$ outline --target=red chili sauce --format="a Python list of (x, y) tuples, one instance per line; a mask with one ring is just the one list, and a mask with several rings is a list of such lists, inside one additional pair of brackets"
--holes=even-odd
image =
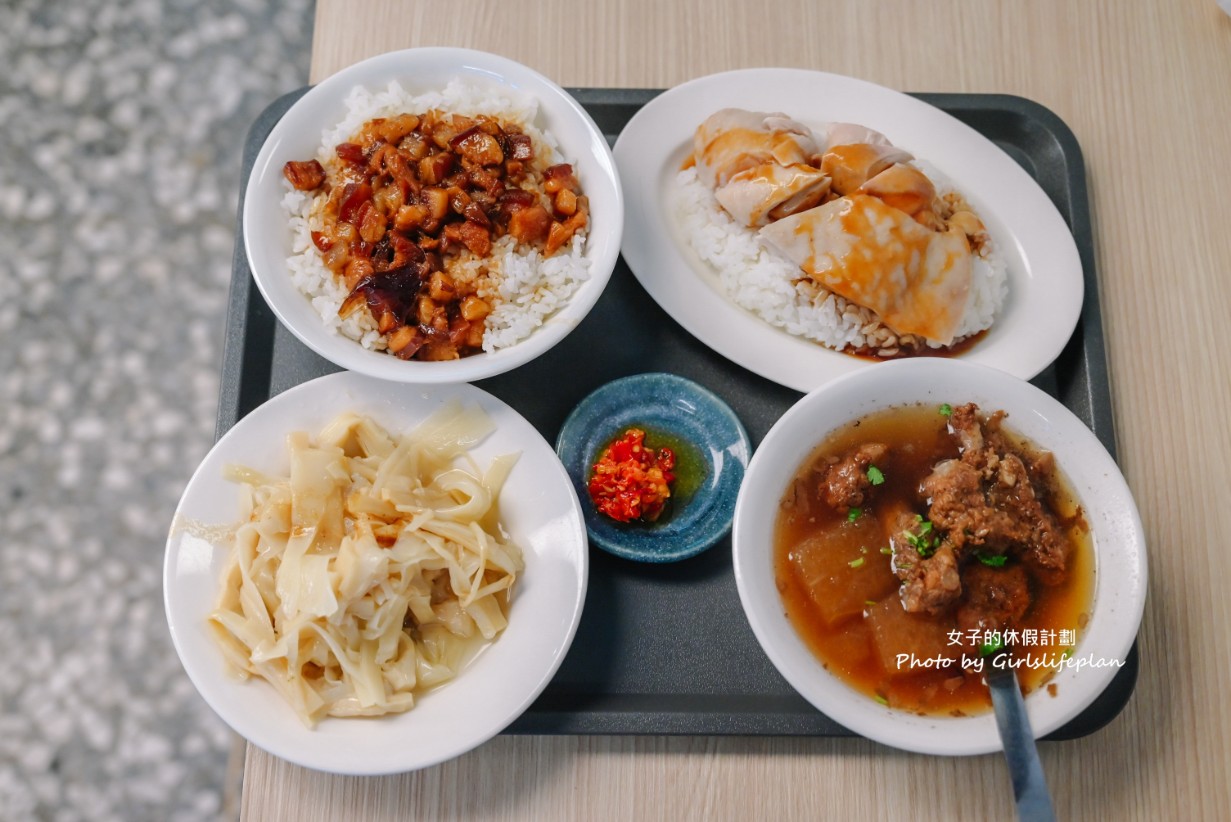
[(626, 523), (636, 521), (654, 522), (659, 518), (672, 494), (671, 485), (675, 481), (676, 453), (669, 447), (655, 449), (645, 445), (646, 432), (638, 428), (629, 428), (608, 446), (594, 465), (588, 484), (590, 498), (599, 512), (619, 522)]

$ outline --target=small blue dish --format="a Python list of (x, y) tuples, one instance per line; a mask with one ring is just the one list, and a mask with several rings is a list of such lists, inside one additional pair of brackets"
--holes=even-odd
[[(730, 532), (736, 498), (752, 451), (747, 433), (733, 411), (713, 393), (688, 379), (665, 373), (646, 373), (615, 380), (594, 391), (575, 408), (560, 430), (555, 449), (570, 476), (581, 501), (590, 540), (605, 551), (630, 560), (659, 563), (674, 562), (702, 553)], [(646, 430), (650, 446), (667, 445), (677, 452), (677, 478), (669, 505), (657, 522), (620, 523), (596, 511), (587, 490), (591, 469), (608, 445), (632, 426)]]

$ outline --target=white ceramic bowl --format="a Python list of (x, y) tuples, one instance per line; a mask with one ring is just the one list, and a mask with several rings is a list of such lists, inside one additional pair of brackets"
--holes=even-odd
[[(816, 708), (857, 733), (892, 746), (919, 752), (956, 755), (985, 753), (1002, 749), (992, 713), (963, 718), (920, 716), (888, 708), (854, 690), (824, 668), (788, 623), (774, 579), (772, 556), (773, 530), (782, 494), (803, 461), (833, 430), (871, 411), (909, 403), (978, 403), (983, 410), (1006, 409), (1009, 427), (1056, 455), (1057, 463), (1080, 500), (1091, 528), (1096, 559), (1096, 579), (1092, 615), (1072, 659), (1124, 660), (1134, 640), (1144, 607), (1147, 573), (1144, 533), (1133, 498), (1116, 464), (1092, 432), (1062, 404), (1029, 383), (988, 367), (939, 358), (886, 363), (842, 377), (805, 396), (774, 425), (751, 460), (737, 503), (733, 529), (733, 562), (740, 598), (756, 637), (779, 672)], [(1056, 697), (1039, 688), (1025, 700), (1036, 736), (1051, 733), (1086, 708), (1107, 685), (1119, 668), (1107, 667), (1066, 668), (1055, 676)]]
[[(215, 712), (241, 736), (283, 759), (318, 770), (351, 774), (379, 774), (407, 771), (439, 763), (478, 746), (516, 719), (547, 685), (566, 654), (580, 620), (588, 579), (588, 543), (580, 505), (569, 478), (551, 447), (526, 420), (504, 403), (472, 385), (414, 387), (343, 372), (322, 377), (284, 392), (250, 413), (220, 440), (201, 463), (183, 494), (168, 538), (164, 570), (165, 607), (174, 645), (191, 680)], [(210, 532), (238, 521), (240, 488), (222, 478), (222, 466), (232, 462), (284, 475), (289, 465), (284, 436), (295, 429), (316, 432), (343, 410), (364, 413), (398, 434), (408, 430), (452, 398), (481, 407), (493, 420), (497, 429), (472, 451), (481, 468), (499, 454), (521, 453), (500, 497), (501, 520), (512, 540), (522, 548), (527, 566), (515, 585), (507, 629), (450, 683), (423, 696), (409, 712), (377, 718), (327, 718), (309, 730), (267, 682), (257, 679), (244, 682), (227, 672), (223, 656), (207, 632), (206, 620), (216, 603), (229, 545), (212, 541)]]
[[(600, 296), (614, 268), (620, 248), (623, 223), (623, 196), (611, 151), (602, 133), (581, 106), (559, 86), (531, 69), (506, 58), (472, 50), (449, 48), (422, 48), (387, 53), (350, 66), (312, 88), (291, 107), (272, 130), (257, 157), (245, 192), (242, 220), (247, 257), (255, 282), (276, 316), (301, 342), (340, 367), (384, 379), (415, 383), (467, 382), (503, 373), (533, 359), (560, 341), (584, 318)], [(456, 77), (473, 84), (512, 88), (538, 98), (539, 107), (535, 125), (555, 137), (563, 160), (572, 163), (590, 203), (590, 223), (585, 255), (591, 262), (589, 278), (565, 305), (527, 338), (508, 348), (445, 362), (403, 361), (386, 353), (367, 350), (356, 342), (327, 329), (307, 298), (296, 289), (286, 269), (293, 235), (280, 203), (285, 193), (282, 170), (287, 161), (314, 158), (324, 129), (344, 119), (346, 95), (356, 86), (382, 90), (395, 79), (411, 94), (441, 88)]]

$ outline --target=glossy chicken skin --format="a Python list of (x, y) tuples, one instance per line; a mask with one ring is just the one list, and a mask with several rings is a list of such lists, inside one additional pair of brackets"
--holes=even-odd
[(694, 155), (699, 176), (712, 188), (723, 186), (736, 174), (769, 162), (784, 166), (811, 164), (820, 154), (819, 147), (809, 128), (783, 114), (754, 112), (737, 109), (722, 109), (707, 118), (694, 133)]
[(823, 144), (825, 151), (834, 146), (864, 143), (875, 145), (891, 145), (891, 141), (883, 134), (875, 130), (859, 124), (839, 122), (832, 122), (826, 124), (818, 130), (817, 137), (823, 139)]
[(937, 195), (935, 186), (930, 179), (917, 168), (903, 163), (895, 163), (861, 184), (857, 192), (875, 197), (888, 205), (903, 211), (917, 221), (927, 223), (919, 217), (926, 212), (933, 221), (937, 220), (933, 210)]
[(710, 116), (694, 133), (694, 155), (698, 174), (712, 189), (723, 208), (743, 224), (755, 227), (818, 204), (829, 191), (829, 177), (818, 168), (819, 147), (808, 128), (782, 114), (753, 112), (736, 109), (723, 109)]
[(743, 171), (735, 175), (715, 191), (715, 197), (725, 210), (742, 223), (751, 227), (763, 226), (774, 220), (808, 209), (818, 204), (830, 190), (830, 178), (818, 169), (800, 164), (784, 166), (769, 162)]
[(967, 306), (972, 278), (972, 260), (966, 237), (961, 231), (936, 232), (925, 227), (903, 211), (867, 194), (854, 194), (780, 220), (762, 228), (759, 235), (764, 242), (829, 290), (875, 311), (888, 326), (899, 333), (916, 334), (941, 345), (952, 343)]
[(868, 181), (895, 164), (908, 162), (913, 159), (912, 155), (891, 145), (879, 145), (863, 143), (831, 146), (822, 156), (821, 171), (832, 178), (832, 188), (839, 195), (852, 194)]

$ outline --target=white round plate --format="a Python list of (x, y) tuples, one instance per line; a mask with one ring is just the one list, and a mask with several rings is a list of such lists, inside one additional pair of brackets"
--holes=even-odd
[[(588, 545), (581, 509), (570, 479), (550, 446), (526, 420), (504, 403), (472, 385), (414, 387), (338, 372), (292, 388), (251, 412), (220, 440), (201, 463), (183, 494), (167, 543), (164, 573), (165, 608), (175, 647), (192, 682), (214, 711), (240, 735), (279, 757), (310, 768), (345, 774), (380, 774), (409, 771), (442, 762), (478, 746), (514, 721), (547, 685), (569, 648), (581, 615), (588, 579)], [(410, 712), (377, 718), (327, 718), (309, 730), (269, 684), (257, 678), (244, 682), (230, 674), (205, 625), (216, 603), (228, 546), (203, 538), (209, 527), (237, 523), (240, 488), (222, 479), (223, 466), (233, 462), (284, 475), (290, 465), (284, 438), (294, 429), (315, 433), (339, 413), (350, 410), (369, 415), (391, 431), (406, 432), (451, 399), (478, 405), (492, 417), (497, 429), (472, 452), (481, 467), (500, 454), (521, 453), (500, 497), (502, 523), (525, 554), (526, 569), (515, 585), (507, 629), (453, 681), (423, 696)]]
[(782, 496), (802, 462), (832, 431), (872, 411), (908, 403), (953, 404), (976, 402), (984, 413), (1002, 409), (1009, 413), (1005, 426), (1055, 454), (1057, 464), (1075, 492), (1090, 526), (1096, 564), (1095, 588), (1090, 621), (1081, 633), (1072, 660), (1091, 659), (1090, 667), (1066, 667), (1051, 680), (1056, 686), (1055, 697), (1045, 689), (1034, 690), (1025, 701), (1034, 734), (1047, 735), (1078, 715), (1106, 688), (1132, 647), (1143, 612), (1147, 580), (1146, 548), (1143, 529), (1133, 497), (1113, 459), (1091, 431), (1062, 404), (1034, 386), (995, 369), (952, 360), (928, 359), (887, 363), (838, 379), (802, 398), (771, 429), (751, 460), (737, 503), (733, 529), (733, 564), (741, 603), (761, 646), (787, 681), (820, 711), (857, 733), (894, 747), (925, 753), (959, 755), (986, 753), (1002, 749), (993, 713), (960, 718), (923, 716), (891, 709), (854, 690), (821, 665), (788, 621), (775, 583), (772, 554), (774, 527)]
[(730, 360), (777, 383), (806, 392), (838, 376), (878, 364), (839, 353), (778, 329), (737, 306), (724, 295), (716, 273), (688, 245), (668, 204), (668, 189), (692, 150), (693, 131), (711, 114), (724, 107), (783, 112), (811, 127), (833, 121), (858, 123), (877, 130), (948, 177), (978, 211), (1007, 264), (1010, 294), (991, 330), (959, 359), (990, 365), (1024, 379), (1033, 378), (1057, 357), (1076, 327), (1084, 294), (1082, 268), (1074, 239), (1058, 211), (1038, 185), (1016, 162), (985, 137), (941, 110), (905, 94), (854, 78), (805, 70), (768, 68), (736, 71), (702, 77), (664, 92), (641, 109), (622, 131), (613, 152), (625, 189), (624, 258), (647, 292), (686, 330)]
[[(390, 380), (415, 383), (468, 382), (506, 372), (549, 350), (583, 320), (600, 296), (616, 264), (623, 227), (623, 197), (612, 154), (604, 136), (584, 109), (558, 85), (525, 66), (498, 55), (457, 48), (421, 48), (385, 53), (346, 68), (312, 88), (290, 107), (271, 131), (255, 160), (245, 193), (242, 220), (246, 254), (257, 286), (281, 323), (309, 348), (342, 368)], [(282, 169), (287, 161), (314, 158), (324, 129), (343, 121), (346, 96), (357, 86), (383, 91), (395, 79), (412, 95), (442, 89), (451, 80), (460, 78), (469, 84), (528, 93), (539, 100), (535, 126), (556, 138), (562, 161), (572, 163), (590, 203), (590, 221), (584, 255), (591, 263), (588, 277), (566, 304), (522, 342), (497, 351), (444, 362), (403, 361), (386, 353), (368, 350), (352, 340), (329, 330), (309, 301), (292, 283), (286, 262), (292, 251), (292, 232), (281, 202), (286, 192)]]

